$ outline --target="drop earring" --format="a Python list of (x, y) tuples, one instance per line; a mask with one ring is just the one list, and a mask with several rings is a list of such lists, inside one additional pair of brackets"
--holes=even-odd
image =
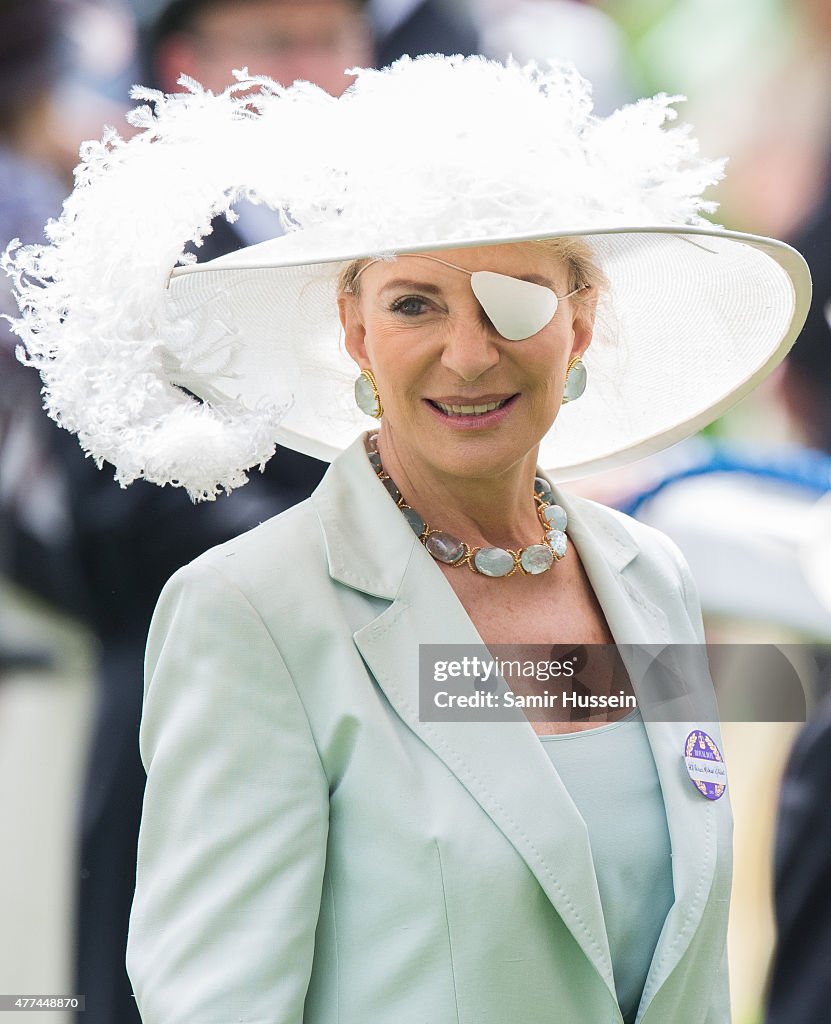
[(587, 382), (587, 369), (579, 356), (575, 356), (569, 361), (563, 391), (562, 405), (566, 404), (579, 398), (585, 390)]
[(363, 369), (355, 382), (355, 400), (359, 409), (367, 415), (379, 420), (383, 414), (383, 409), (376, 381), (370, 369)]

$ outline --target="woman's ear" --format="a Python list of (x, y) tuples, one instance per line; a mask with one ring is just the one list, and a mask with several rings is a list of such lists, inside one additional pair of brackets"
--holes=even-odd
[(573, 337), (573, 343), (570, 357), (583, 356), (592, 341), (597, 302), (595, 297), (590, 297), (575, 304), (572, 323)]
[(344, 332), (344, 341), (347, 352), (361, 369), (369, 368), (370, 364), (366, 350), (365, 341), (365, 327), (361, 316), (358, 302), (356, 297), (352, 295), (341, 295), (338, 299), (339, 318)]
[(593, 335), (593, 317), (591, 321), (584, 316), (580, 316), (573, 322), (573, 333), (574, 337), (570, 357), (583, 356), (591, 343)]

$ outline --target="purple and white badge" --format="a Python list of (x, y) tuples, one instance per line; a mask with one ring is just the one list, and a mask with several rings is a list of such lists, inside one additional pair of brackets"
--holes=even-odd
[(721, 752), (710, 736), (701, 730), (695, 730), (688, 735), (685, 742), (684, 755), (685, 764), (690, 778), (700, 793), (710, 800), (717, 800), (723, 795), (727, 787), (727, 773)]

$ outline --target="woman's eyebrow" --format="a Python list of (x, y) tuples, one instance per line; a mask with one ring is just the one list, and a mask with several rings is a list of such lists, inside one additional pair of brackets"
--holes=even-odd
[(556, 291), (554, 281), (546, 276), (534, 273), (517, 275), (518, 279), (532, 283), (538, 284)]
[(442, 290), (440, 286), (426, 282), (419, 281), (414, 279), (405, 279), (399, 278), (387, 282), (381, 289), (382, 292), (393, 289), (401, 289), (399, 288), (412, 289), (438, 295)]
[[(411, 289), (439, 296), (443, 291), (439, 285), (413, 279), (396, 278), (388, 282), (381, 287), (381, 293), (393, 289)], [(546, 276), (534, 273), (516, 275), (517, 279), (540, 285), (556, 291), (555, 284), (553, 280)]]

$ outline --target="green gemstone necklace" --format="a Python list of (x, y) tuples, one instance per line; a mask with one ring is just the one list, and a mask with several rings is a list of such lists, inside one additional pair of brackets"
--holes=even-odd
[(378, 477), (423, 545), (434, 559), (444, 564), (454, 566), (466, 565), (475, 573), (492, 578), (509, 576), (517, 572), (524, 575), (540, 575), (565, 556), (568, 544), (566, 535), (567, 515), (564, 509), (555, 502), (548, 483), (543, 478), (536, 477), (533, 496), (537, 514), (544, 531), (543, 542), (516, 550), (493, 547), (473, 547), (445, 531), (432, 529), (413, 507), (408, 504), (390, 476), (385, 472), (377, 446), (377, 433), (367, 438), (367, 455)]

